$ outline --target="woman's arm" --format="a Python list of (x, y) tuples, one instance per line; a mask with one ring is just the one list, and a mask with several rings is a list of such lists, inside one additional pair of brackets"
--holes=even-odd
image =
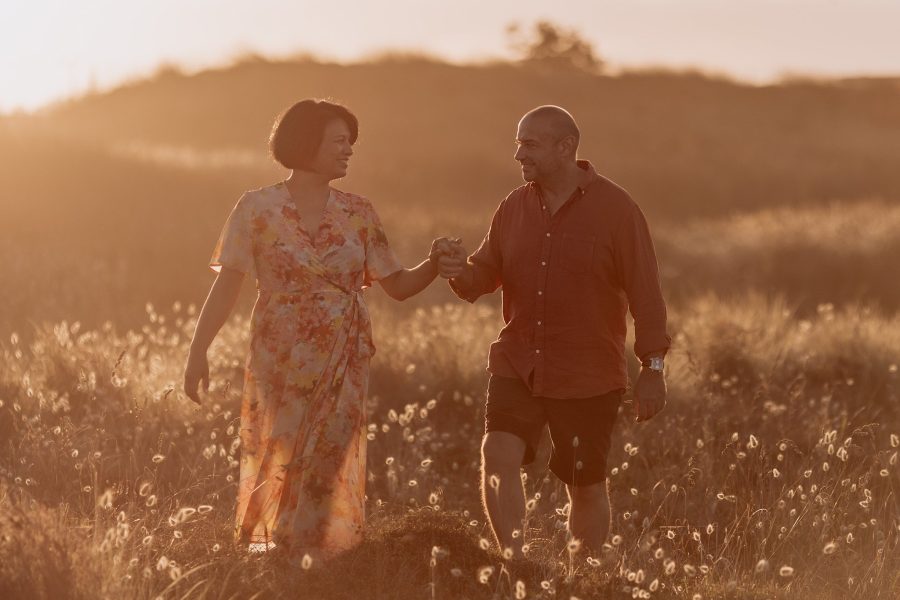
[(212, 286), (201, 310), (191, 344), (184, 376), (184, 391), (195, 402), (199, 404), (198, 387), (201, 380), (204, 384), (204, 391), (209, 389), (209, 372), (206, 354), (211, 343), (231, 313), (237, 300), (245, 273), (238, 270), (222, 267)]
[(441, 237), (434, 240), (427, 260), (411, 269), (402, 269), (380, 280), (382, 287), (389, 296), (396, 300), (402, 301), (417, 294), (426, 288), (439, 274), (438, 262), (440, 257), (453, 251), (453, 244), (459, 242), (445, 237)]
[(395, 300), (402, 301), (417, 294), (426, 288), (438, 276), (438, 269), (432, 260), (428, 259), (413, 268), (400, 270), (379, 281), (382, 287), (389, 296)]

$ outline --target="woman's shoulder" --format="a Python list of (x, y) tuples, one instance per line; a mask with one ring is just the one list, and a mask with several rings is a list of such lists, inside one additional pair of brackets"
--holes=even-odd
[(250, 210), (258, 210), (275, 204), (282, 201), (284, 196), (283, 191), (283, 181), (258, 188), (245, 191), (238, 200), (238, 205)]

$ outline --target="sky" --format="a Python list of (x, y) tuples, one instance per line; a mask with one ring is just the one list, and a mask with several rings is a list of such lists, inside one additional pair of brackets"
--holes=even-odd
[(161, 63), (178, 64), (190, 71), (225, 64), (236, 56), (251, 52), (278, 57), (307, 52), (332, 60), (350, 62), (388, 49), (423, 51), (455, 62), (514, 57), (505, 30), (511, 22), (527, 27), (542, 18), (578, 31), (614, 69), (664, 66), (677, 69), (696, 68), (755, 83), (767, 83), (787, 74), (819, 76), (900, 75), (900, 0), (315, 0), (0, 0), (0, 111), (33, 110), (54, 101), (92, 89), (106, 89), (123, 81), (152, 73)]

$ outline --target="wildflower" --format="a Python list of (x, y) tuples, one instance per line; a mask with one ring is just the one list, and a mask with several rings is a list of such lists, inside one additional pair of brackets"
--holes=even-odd
[(502, 557), (506, 560), (508, 560), (513, 557), (514, 553), (511, 547), (507, 547), (506, 549), (505, 547), (502, 553)]
[(485, 566), (478, 569), (477, 574), (477, 580), (482, 584), (487, 585), (494, 570), (493, 566)]
[(659, 580), (655, 578), (650, 584), (648, 587), (649, 591), (654, 592), (658, 591), (659, 585)]
[(780, 576), (785, 577), (790, 577), (794, 574), (794, 569), (788, 565), (784, 565), (780, 568), (779, 572)]
[(755, 567), (755, 573), (759, 574), (764, 573), (768, 571), (770, 567), (769, 562), (765, 559), (760, 559)]
[(776, 468), (773, 468), (772, 470), (772, 474), (775, 479), (779, 478), (781, 474), (780, 475), (780, 471)]
[(675, 538), (676, 535), (674, 531), (675, 530), (669, 529), (666, 534), (667, 538), (671, 540)]
[(750, 449), (754, 449), (758, 447), (759, 446), (759, 442), (755, 435), (751, 434), (750, 434), (748, 443), (747, 444), (747, 448)]
[(498, 476), (494, 474), (492, 474), (489, 479), (489, 485), (492, 489), (496, 489), (495, 490), (499, 488), (500, 481)]
[(112, 507), (114, 495), (112, 489), (107, 489), (103, 494), (98, 500), (98, 506), (105, 509), (111, 509)]
[(630, 492), (632, 496), (636, 496), (638, 495), (638, 491), (636, 488), (632, 488), (631, 487)]
[(567, 548), (569, 553), (574, 553), (579, 550), (581, 546), (581, 542), (577, 539), (573, 539), (568, 543)]
[(301, 562), (301, 568), (304, 570), (308, 570), (312, 567), (313, 560), (308, 553), (302, 557)]
[(213, 507), (209, 505), (199, 505), (197, 508), (197, 512), (201, 514), (204, 514), (213, 510)]
[(572, 446), (573, 448), (577, 448), (579, 445), (579, 440), (578, 436), (574, 436), (572, 440)]
[(451, 570), (451, 574), (455, 577), (460, 577), (462, 574), (462, 570), (458, 568), (452, 568)]
[[(891, 434), (890, 437), (890, 441), (891, 447), (897, 448), (896, 447), (900, 446), (900, 437), (896, 434)], [(894, 371), (896, 371), (896, 365), (894, 365)]]
[(683, 569), (686, 575), (690, 576), (694, 576), (696, 573), (696, 568), (692, 565), (688, 564), (684, 564)]
[(613, 546), (617, 546), (621, 544), (623, 540), (623, 538), (619, 535), (614, 535), (611, 540)]
[(827, 555), (830, 555), (834, 553), (837, 549), (837, 545), (832, 541), (825, 545), (823, 549), (823, 553)]
[(487, 539), (483, 537), (479, 539), (479, 545), (482, 550), (488, 550), (490, 547), (490, 543)]
[(420, 462), (421, 467), (425, 468), (429, 467), (432, 463), (432, 459), (428, 458), (425, 459)]
[(518, 600), (524, 600), (526, 597), (526, 588), (524, 582), (518, 579), (515, 586), (515, 598)]
[(706, 533), (709, 535), (711, 535), (714, 531), (714, 525), (712, 524), (708, 524), (706, 529)]
[(214, 553), (219, 551), (221, 548), (220, 544), (217, 543), (213, 545), (212, 550)]
[(663, 558), (664, 554), (664, 552), (663, 548), (659, 547), (654, 553), (654, 557), (658, 560)]
[(165, 460), (165, 456), (157, 453), (151, 458), (152, 462), (157, 464), (163, 462), (161, 461)]

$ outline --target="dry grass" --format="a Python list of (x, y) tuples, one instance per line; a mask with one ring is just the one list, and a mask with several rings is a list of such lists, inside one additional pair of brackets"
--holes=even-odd
[(150, 308), (143, 329), (119, 334), (111, 325), (87, 332), (68, 322), (42, 328), (28, 345), (17, 338), (4, 342), (0, 389), (0, 475), (5, 482), (0, 501), (2, 527), (0, 589), (25, 597), (235, 598), (239, 597), (358, 598), (566, 598), (621, 597), (684, 598), (892, 598), (900, 591), (898, 543), (898, 359), (900, 321), (857, 308), (838, 310), (825, 306), (810, 320), (797, 319), (787, 304), (750, 296), (739, 305), (707, 297), (672, 314), (678, 348), (670, 362), (670, 407), (643, 427), (622, 416), (609, 466), (615, 516), (609, 546), (596, 558), (568, 552), (561, 524), (567, 510), (564, 491), (539, 460), (527, 470), (529, 567), (508, 573), (489, 537), (478, 502), (477, 475), (486, 349), (499, 318), (494, 309), (454, 305), (422, 310), (401, 319), (375, 311), (379, 352), (373, 366), (369, 426), (369, 529), (366, 543), (347, 555), (307, 571), (283, 565), (276, 556), (246, 556), (229, 544), (238, 448), (235, 429), (242, 359), (248, 323), (239, 317), (225, 329), (211, 351), (215, 385), (204, 407), (196, 410), (176, 389), (194, 316), (190, 307), (161, 311)]

